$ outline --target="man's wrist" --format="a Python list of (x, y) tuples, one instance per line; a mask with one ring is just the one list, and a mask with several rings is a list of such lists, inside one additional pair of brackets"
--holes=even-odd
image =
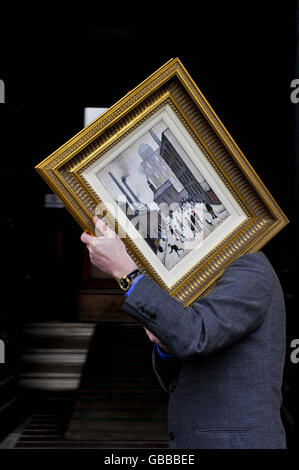
[(160, 351), (161, 352), (166, 355), (169, 355), (170, 354), (168, 349), (164, 346), (160, 345), (162, 344), (157, 344), (158, 347)]
[(126, 276), (136, 269), (138, 269), (138, 267), (134, 261), (132, 259), (131, 262), (129, 262), (124, 266), (120, 268), (112, 274), (113, 277), (118, 283), (121, 278)]
[(162, 346), (156, 343), (156, 348), (158, 353), (160, 357), (164, 359), (172, 357), (171, 353), (166, 349), (163, 349)]

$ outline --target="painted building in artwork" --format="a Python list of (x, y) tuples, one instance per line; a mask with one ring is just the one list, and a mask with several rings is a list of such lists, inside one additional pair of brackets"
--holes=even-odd
[(202, 175), (199, 172), (199, 177), (195, 178), (192, 173), (183, 160), (180, 155), (183, 151), (174, 137), (169, 128), (162, 133), (162, 138), (160, 150), (161, 155), (188, 193), (188, 196), (196, 202), (200, 203), (204, 201), (213, 204), (221, 204), (218, 198)]
[(168, 180), (170, 181), (177, 191), (177, 192), (181, 192), (184, 188), (184, 187), (170, 167), (166, 163), (160, 153), (161, 142), (157, 135), (155, 134), (153, 130), (148, 131), (159, 146), (155, 151), (148, 143), (143, 143), (139, 145), (138, 153), (142, 160), (141, 167), (147, 179), (156, 189), (160, 187)]
[(184, 188), (182, 191), (178, 192), (175, 187), (171, 182), (172, 181), (167, 180), (158, 188), (154, 190), (154, 200), (165, 214), (168, 215), (169, 209), (188, 197), (188, 192)]
[(149, 144), (143, 143), (139, 146), (138, 153), (142, 160), (141, 166), (146, 177), (148, 186), (152, 190), (154, 202), (159, 205), (166, 216), (168, 217), (169, 207), (175, 203), (179, 204), (183, 200), (187, 198), (189, 193), (184, 187), (180, 180), (176, 176), (172, 169), (161, 155), (161, 141), (152, 129), (149, 132), (159, 147), (155, 151)]

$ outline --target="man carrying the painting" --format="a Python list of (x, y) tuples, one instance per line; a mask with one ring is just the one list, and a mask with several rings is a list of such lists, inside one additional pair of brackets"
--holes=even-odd
[(137, 266), (128, 254), (122, 240), (99, 219), (95, 218), (94, 223), (101, 236), (93, 237), (85, 233), (80, 237), (89, 250), (91, 262), (117, 280), (125, 295), (122, 309), (131, 315), (143, 325), (149, 338), (155, 344), (153, 354), (154, 370), (161, 385), (169, 394), (168, 420), (170, 448), (209, 449), (281, 449), (286, 447), (285, 434), (280, 415), (282, 378), (285, 356), (285, 312), (283, 295), (279, 281), (271, 265), (263, 253), (246, 254), (233, 261), (221, 276), (212, 292), (196, 301), (188, 307), (169, 295), (149, 277), (139, 271)]

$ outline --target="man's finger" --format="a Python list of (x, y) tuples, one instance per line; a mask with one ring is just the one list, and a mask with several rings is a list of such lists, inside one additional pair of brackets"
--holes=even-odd
[(94, 242), (95, 238), (96, 237), (92, 236), (85, 232), (83, 232), (81, 236), (81, 241), (86, 244), (92, 244)]
[(96, 216), (93, 217), (93, 222), (95, 226), (96, 229), (104, 236), (110, 236), (114, 235), (114, 232), (109, 228), (105, 222)]

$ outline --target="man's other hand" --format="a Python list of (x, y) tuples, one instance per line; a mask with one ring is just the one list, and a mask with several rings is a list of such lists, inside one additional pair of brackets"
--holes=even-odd
[(169, 352), (166, 346), (161, 343), (159, 339), (148, 330), (144, 327), (146, 333), (151, 342), (155, 343), (156, 344), (161, 348), (162, 352), (169, 353)]

